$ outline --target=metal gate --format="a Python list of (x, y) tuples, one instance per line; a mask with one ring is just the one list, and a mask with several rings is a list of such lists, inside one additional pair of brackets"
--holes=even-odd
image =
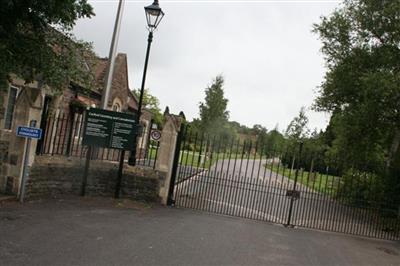
[(337, 158), (329, 158), (321, 154), (309, 154), (307, 146), (302, 143), (293, 143), (284, 147), (278, 147), (273, 143), (260, 143), (256, 141), (230, 140), (226, 138), (212, 138), (182, 130), (179, 135), (176, 149), (169, 203), (177, 207), (191, 208), (215, 213), (283, 224), (292, 227), (296, 226), (386, 239), (398, 240), (400, 228), (399, 209), (400, 204), (397, 200), (382, 196), (382, 189), (378, 191), (373, 182), (374, 173), (363, 170), (343, 170), (349, 164)]

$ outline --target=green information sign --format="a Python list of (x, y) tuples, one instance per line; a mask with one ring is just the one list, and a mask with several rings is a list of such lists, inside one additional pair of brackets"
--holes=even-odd
[(87, 112), (84, 127), (83, 144), (93, 146), (116, 149), (135, 151), (136, 138), (141, 129), (138, 123), (136, 114), (131, 114), (116, 112), (95, 108), (90, 108)]

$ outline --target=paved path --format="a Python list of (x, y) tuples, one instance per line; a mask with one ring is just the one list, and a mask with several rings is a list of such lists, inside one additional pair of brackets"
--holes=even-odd
[(216, 215), (185, 209), (164, 208), (158, 207), (151, 209), (139, 207), (125, 202), (115, 207), (116, 203), (111, 200), (69, 199), (70, 200), (28, 203), (23, 206), (9, 203), (0, 207), (0, 265), (178, 265), (400, 265), (400, 243), (383, 241), (310, 230), (292, 229), (266, 223), (231, 217)]
[[(179, 176), (193, 176), (184, 182), (177, 185), (175, 191), (176, 202), (177, 206), (197, 209), (230, 215), (285, 224), (287, 224), (291, 198), (287, 196), (287, 191), (294, 189), (294, 182), (288, 178), (270, 170), (265, 167), (266, 160), (245, 160), (220, 160), (208, 170), (200, 172), (192, 171), (179, 172)], [(300, 198), (294, 201), (290, 224), (324, 230), (350, 233), (381, 238), (386, 234), (383, 227), (375, 226), (373, 214), (368, 212), (340, 204), (327, 194), (320, 193), (298, 182), (295, 189), (300, 192)]]

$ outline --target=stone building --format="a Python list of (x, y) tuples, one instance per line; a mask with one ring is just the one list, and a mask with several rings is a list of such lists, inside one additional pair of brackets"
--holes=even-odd
[[(64, 90), (60, 111), (67, 113), (73, 111), (73, 106), (99, 107), (107, 69), (108, 61), (106, 58), (98, 58), (95, 67), (93, 71), (95, 76), (95, 83), (94, 88), (89, 91), (85, 88), (83, 88), (76, 84), (71, 83), (68, 89)], [(113, 76), (112, 87), (108, 104), (108, 109), (115, 111), (122, 111), (135, 112), (138, 107), (137, 101), (130, 90), (128, 82), (128, 75), (127, 58), (126, 54), (121, 54), (121, 53), (116, 56)]]
[[(55, 95), (51, 89), (36, 81), (30, 84), (25, 84), (25, 82), (17, 77), (12, 75), (8, 90), (0, 93), (3, 100), (0, 107), (0, 193), (9, 193), (17, 195), (19, 192), (24, 152), (25, 139), (16, 137), (16, 128), (20, 125), (29, 125), (29, 121), (33, 120), (37, 120), (37, 127), (42, 127), (45, 136), (48, 127), (46, 124), (50, 116), (57, 117), (69, 117), (73, 120), (79, 116), (82, 120), (82, 113), (85, 108), (92, 107), (99, 107), (101, 99), (101, 95), (108, 63), (108, 60), (103, 58), (97, 58), (97, 62), (92, 70), (95, 76), (96, 84), (93, 89), (89, 90), (71, 82), (68, 88), (64, 89), (62, 95)], [(138, 106), (138, 102), (130, 90), (128, 80), (128, 73), (127, 58), (126, 54), (118, 54), (116, 58), (108, 109), (120, 112), (128, 112), (133, 113), (137, 111)], [(143, 110), (141, 122), (144, 126), (144, 130), (142, 136), (146, 136), (150, 130), (151, 124), (151, 114), (148, 110)], [(40, 151), (40, 146), (43, 145), (43, 141), (32, 141), (31, 148), (31, 156), (29, 162), (30, 166), (34, 159), (35, 151)], [(148, 139), (144, 137), (138, 141), (143, 144)], [(68, 127), (65, 127), (65, 135)]]
[[(12, 77), (12, 81), (7, 91), (2, 91), (0, 96), (3, 100), (2, 104), (3, 110), (0, 114), (0, 192), (17, 192), (16, 188), (21, 174), (22, 162), (24, 151), (25, 140), (21, 138), (17, 138), (15, 135), (17, 125), (28, 125), (30, 120), (35, 120), (40, 119), (42, 111), (44, 96), (46, 94), (45, 89), (41, 89), (41, 85), (37, 82), (26, 84), (21, 80), (16, 77)], [(33, 140), (31, 149), (36, 144)]]

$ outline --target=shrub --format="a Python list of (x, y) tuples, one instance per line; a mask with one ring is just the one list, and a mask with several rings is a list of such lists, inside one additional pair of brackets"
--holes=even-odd
[(350, 169), (345, 172), (341, 178), (341, 182), (338, 193), (338, 196), (345, 199), (349, 203), (359, 207), (374, 207), (378, 208), (382, 202), (384, 198), (384, 185), (383, 178), (377, 174), (371, 173)]

